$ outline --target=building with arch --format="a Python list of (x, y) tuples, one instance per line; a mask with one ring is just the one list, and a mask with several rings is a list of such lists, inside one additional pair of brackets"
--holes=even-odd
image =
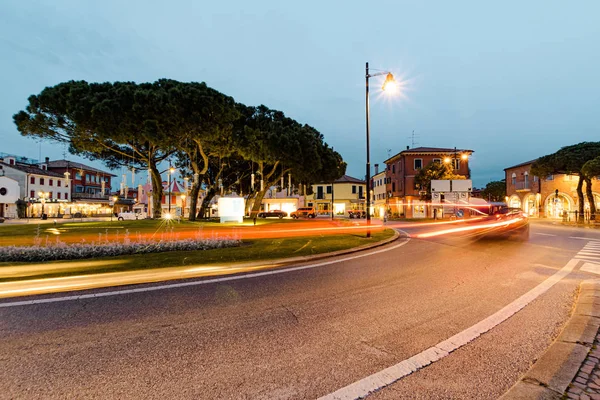
[[(531, 160), (505, 169), (506, 195), (506, 202), (509, 207), (520, 208), (531, 217), (562, 218), (566, 215), (569, 220), (575, 220), (579, 202), (576, 190), (579, 179), (578, 175), (560, 174), (550, 175), (541, 179), (531, 174), (531, 166), (537, 160)], [(592, 181), (592, 190), (596, 207), (600, 209), (600, 182), (597, 176)], [(588, 216), (590, 209), (588, 199), (584, 198), (584, 211)], [(585, 198), (585, 183), (583, 189)]]

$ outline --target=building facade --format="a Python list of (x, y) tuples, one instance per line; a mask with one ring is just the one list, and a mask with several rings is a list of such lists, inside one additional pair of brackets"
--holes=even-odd
[(317, 215), (331, 215), (332, 211), (334, 215), (343, 216), (350, 210), (366, 210), (366, 182), (350, 176), (345, 175), (331, 183), (320, 183), (312, 185), (312, 194), (306, 196), (305, 200), (306, 206), (315, 208)]
[(108, 216), (113, 212), (113, 208), (110, 194), (112, 182), (111, 181), (116, 175), (80, 163), (67, 160), (58, 160), (50, 161), (47, 157), (45, 163), (47, 166), (48, 170), (62, 175), (69, 183), (69, 187), (71, 203), (69, 206), (68, 214), (79, 214), (89, 216)]
[(386, 182), (386, 170), (379, 172), (378, 169), (378, 164), (375, 164), (375, 174), (372, 178), (372, 195), (371, 199), (372, 209), (372, 215), (379, 218), (384, 218), (388, 209), (388, 194)]
[[(579, 175), (559, 174), (550, 175), (541, 179), (531, 174), (531, 166), (537, 160), (532, 160), (505, 169), (506, 189), (506, 201), (509, 207), (520, 208), (531, 217), (560, 218), (565, 218), (575, 221), (579, 206), (579, 200), (576, 189), (579, 179)], [(600, 203), (600, 182), (596, 176), (592, 181), (592, 191), (596, 208)], [(585, 217), (589, 217), (590, 206), (587, 198), (583, 198)], [(585, 182), (583, 188), (585, 197)]]
[(429, 204), (422, 199), (423, 190), (415, 185), (415, 178), (419, 171), (431, 163), (452, 163), (455, 174), (464, 176), (470, 180), (469, 158), (474, 151), (469, 149), (422, 147), (410, 149), (407, 145), (407, 149), (385, 160), (386, 170), (386, 185), (388, 208), (392, 215), (403, 216), (410, 218), (422, 218), (430, 215)]
[(0, 162), (1, 174), (17, 181), (19, 188), (19, 198), (27, 203), (27, 217), (41, 217), (43, 213), (50, 217), (62, 217), (67, 211), (68, 204), (70, 203), (70, 192), (68, 180), (61, 174), (48, 170), (48, 163), (30, 164), (20, 161), (20, 158), (16, 156), (5, 155)]

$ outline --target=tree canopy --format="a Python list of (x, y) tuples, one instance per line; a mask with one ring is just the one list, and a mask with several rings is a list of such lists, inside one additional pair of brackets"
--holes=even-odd
[(489, 201), (493, 201), (497, 202), (504, 201), (506, 194), (506, 183), (504, 179), (499, 181), (492, 181), (488, 183), (481, 193), (483, 198)]
[[(258, 208), (267, 188), (277, 183), (281, 177), (289, 173), (299, 185), (336, 179), (344, 174), (346, 166), (341, 156), (325, 143), (323, 135), (311, 126), (297, 122), (280, 111), (263, 106), (246, 106), (202, 83), (162, 79), (152, 83), (117, 82), (113, 83), (90, 83), (83, 81), (71, 81), (45, 88), (40, 94), (29, 96), (27, 108), (12, 117), (21, 135), (67, 143), (71, 152), (95, 160), (101, 160), (110, 168), (125, 166), (148, 169), (152, 178), (153, 217), (160, 217), (163, 187), (159, 164), (176, 155), (176, 163), (184, 173), (193, 174), (190, 195), (190, 209), (194, 211), (201, 184), (215, 193), (217, 182), (241, 187), (241, 182), (249, 177), (248, 169), (257, 171), (264, 182), (263, 190), (255, 190), (254, 208)], [(192, 211), (190, 219), (196, 218)]]

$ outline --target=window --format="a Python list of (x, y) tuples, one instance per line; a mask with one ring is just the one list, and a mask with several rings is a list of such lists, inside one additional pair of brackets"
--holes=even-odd
[(460, 168), (460, 159), (453, 159), (453, 167), (455, 170), (459, 170)]
[(49, 179), (49, 186), (53, 186), (53, 179)]
[(75, 175), (75, 179), (82, 179), (82, 175), (80, 171), (76, 171)]
[(512, 173), (511, 182), (512, 185), (516, 185), (516, 174), (514, 173)]
[(61, 187), (62, 181), (61, 180), (57, 180), (57, 186), (60, 187)]
[(414, 159), (414, 169), (417, 170), (422, 168), (422, 159)]
[(330, 185), (328, 186), (327, 187), (326, 192), (327, 194), (331, 194), (332, 192), (332, 186)]
[(32, 190), (30, 192), (30, 198), (35, 198), (35, 192), (36, 191)]
[(551, 174), (547, 176), (546, 179), (548, 181), (554, 180), (554, 176)]
[(395, 165), (394, 163), (392, 166), (392, 173), (396, 174), (394, 173), (396, 172), (395, 169), (396, 171)]
[(566, 174), (564, 180), (567, 181), (571, 181), (573, 180), (573, 176), (568, 174)]
[(441, 164), (441, 160), (442, 161), (440, 158), (434, 158), (433, 161), (433, 163), (440, 164)]
[(35, 184), (35, 177), (31, 176), (30, 179), (30, 184)]
[(75, 192), (78, 193), (83, 193), (84, 191), (84, 187), (82, 186), (79, 185), (75, 186)]
[(538, 181), (538, 177), (536, 176), (533, 177), (533, 182), (537, 182)]
[(44, 185), (44, 178), (40, 178), (39, 180), (40, 182), (39, 183), (40, 185)]
[(57, 192), (57, 199), (61, 199), (61, 193), (59, 192)]
[(68, 193), (64, 193), (64, 199), (67, 200), (68, 198)]
[(527, 189), (529, 188), (529, 176), (528, 172), (525, 172), (524, 175), (524, 188)]
[(48, 198), (51, 199), (53, 198), (53, 192), (51, 191), (50, 190)]
[(359, 186), (359, 198), (363, 198), (363, 187), (361, 186)]
[(352, 185), (352, 194), (356, 194), (356, 185)]
[(395, 186), (395, 182), (393, 182), (392, 185), (392, 192), (395, 192), (396, 190)]

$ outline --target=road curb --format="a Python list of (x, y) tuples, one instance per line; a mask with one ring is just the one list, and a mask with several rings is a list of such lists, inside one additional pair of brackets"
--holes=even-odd
[(400, 234), (397, 229), (388, 228), (394, 230), (394, 235), (390, 238), (375, 243), (362, 245), (361, 246), (325, 253), (318, 254), (307, 256), (303, 256), (271, 260), (255, 261), (247, 263), (231, 263), (231, 265), (246, 267), (272, 265), (284, 265), (293, 263), (310, 261), (333, 257), (368, 250), (386, 245), (400, 239)]
[(582, 282), (574, 311), (562, 332), (535, 364), (524, 374), (516, 384), (503, 395), (500, 399), (561, 399), (582, 365), (588, 354), (592, 349), (594, 341), (600, 327), (600, 279), (590, 279)]

